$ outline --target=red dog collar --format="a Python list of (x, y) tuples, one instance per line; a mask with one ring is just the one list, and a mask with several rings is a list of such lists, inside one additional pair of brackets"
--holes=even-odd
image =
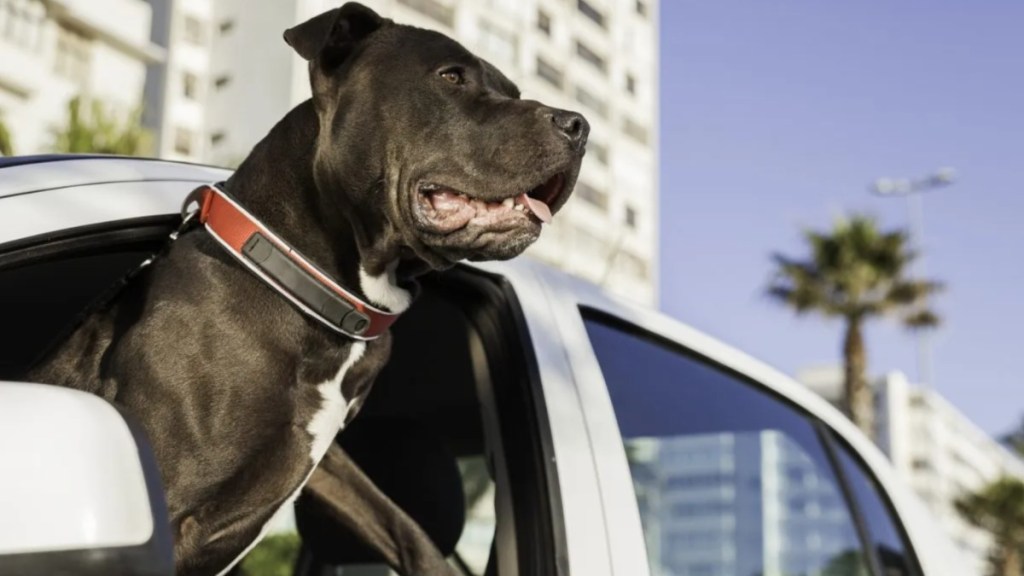
[[(346, 290), (265, 226), (216, 186), (203, 186), (193, 191), (185, 200), (182, 211), (186, 219), (195, 217), (218, 242), (240, 262), (305, 313), (336, 332), (360, 340), (372, 340), (384, 333), (400, 315), (378, 309)], [(198, 210), (188, 210), (193, 203), (198, 204)]]

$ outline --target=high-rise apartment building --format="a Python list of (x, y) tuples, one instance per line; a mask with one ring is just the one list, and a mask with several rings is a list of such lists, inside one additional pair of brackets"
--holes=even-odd
[[(656, 302), (657, 270), (657, 0), (363, 0), (366, 5), (397, 22), (434, 29), (450, 35), (506, 73), (527, 97), (584, 113), (592, 127), (586, 160), (573, 199), (528, 253), (645, 304)], [(151, 0), (159, 27), (154, 27), (154, 41), (169, 48), (170, 57), (150, 84), (149, 99), (155, 112), (149, 123), (160, 132), (161, 153), (169, 157), (193, 159), (228, 165), (237, 164), (287, 111), (310, 96), (306, 63), (283, 44), (283, 30), (342, 3), (338, 0), (278, 0), (257, 5), (243, 0)], [(203, 45), (205, 58), (195, 48)]]
[(206, 126), (207, 118), (207, 101), (212, 90), (210, 68), (211, 49), (216, 31), (213, 27), (213, 2), (209, 0), (148, 0), (153, 12), (152, 41), (166, 49), (167, 57), (162, 61), (151, 66), (146, 81), (145, 95), (147, 104), (143, 121), (154, 133), (156, 155), (163, 158), (190, 161), (206, 160), (209, 143)]
[(78, 95), (102, 102), (110, 115), (125, 118), (142, 103), (147, 64), (158, 62), (164, 57), (163, 50), (149, 42), (151, 7), (141, 0), (0, 0), (0, 120), (10, 131), (16, 155), (51, 151), (54, 130), (66, 124), (68, 102)]

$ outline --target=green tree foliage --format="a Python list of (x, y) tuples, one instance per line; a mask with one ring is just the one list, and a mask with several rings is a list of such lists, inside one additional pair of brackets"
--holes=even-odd
[(1018, 425), (1017, 428), (1008, 433), (1001, 438), (1002, 443), (1021, 456), (1024, 457), (1024, 419), (1022, 419)]
[(955, 502), (956, 509), (966, 521), (989, 532), (993, 538), (993, 545), (989, 557), (989, 576), (1021, 576), (1024, 572), (1024, 482), (1016, 478), (1004, 477), (995, 481), (976, 492), (964, 495)]
[(265, 538), (251, 551), (247, 554), (241, 565), (241, 576), (291, 576), (297, 559), (300, 546), (300, 539), (297, 533), (291, 532), (285, 532), (270, 535)]
[(13, 147), (13, 136), (4, 122), (0, 118), (0, 156), (11, 156), (14, 154)]
[(77, 96), (69, 101), (65, 125), (53, 132), (54, 138), (53, 151), (63, 153), (92, 153), (134, 156), (142, 156), (151, 154), (151, 135), (141, 124), (141, 108), (121, 118), (98, 100), (89, 100), (81, 96)]
[(794, 258), (774, 253), (775, 273), (767, 292), (771, 298), (793, 309), (798, 314), (813, 313), (844, 320), (845, 327), (842, 351), (844, 362), (844, 409), (853, 422), (869, 436), (873, 437), (873, 399), (867, 380), (867, 357), (863, 334), (865, 323), (879, 317), (894, 316), (910, 328), (924, 328), (938, 325), (939, 317), (925, 305), (927, 298), (942, 287), (935, 281), (910, 279), (908, 270), (915, 256), (909, 247), (908, 236), (901, 230), (881, 231), (873, 219), (863, 214), (838, 221), (829, 232), (807, 230), (803, 234), (811, 254), (804, 258)]

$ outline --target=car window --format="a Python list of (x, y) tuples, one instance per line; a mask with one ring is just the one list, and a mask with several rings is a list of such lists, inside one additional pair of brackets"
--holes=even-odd
[(845, 447), (839, 446), (837, 450), (839, 463), (857, 501), (871, 538), (871, 544), (877, 551), (885, 576), (918, 576), (920, 572), (916, 562), (891, 510), (883, 500), (882, 491), (877, 483)]
[(77, 316), (144, 260), (160, 250), (172, 228), (164, 219), (142, 218), (33, 239), (0, 245), (0, 331), (4, 344), (0, 349), (0, 379), (17, 379), (75, 320)]
[(670, 347), (593, 316), (586, 318), (586, 327), (611, 397), (629, 461), (653, 575), (724, 576), (789, 575), (866, 576), (871, 573), (851, 513), (814, 425), (795, 409), (721, 369)]

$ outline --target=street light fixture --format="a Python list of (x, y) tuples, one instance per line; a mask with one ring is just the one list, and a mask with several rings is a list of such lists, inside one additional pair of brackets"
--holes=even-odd
[[(911, 245), (920, 255), (917, 264), (917, 274), (922, 279), (927, 276), (924, 264), (924, 215), (922, 194), (931, 191), (951, 185), (956, 181), (956, 171), (949, 167), (943, 167), (924, 177), (916, 180), (904, 178), (897, 179), (884, 177), (877, 179), (869, 188), (874, 194), (884, 197), (898, 197), (903, 196), (907, 198)], [(917, 335), (918, 339), (918, 378), (923, 386), (933, 386), (929, 335), (926, 330), (920, 330)]]

